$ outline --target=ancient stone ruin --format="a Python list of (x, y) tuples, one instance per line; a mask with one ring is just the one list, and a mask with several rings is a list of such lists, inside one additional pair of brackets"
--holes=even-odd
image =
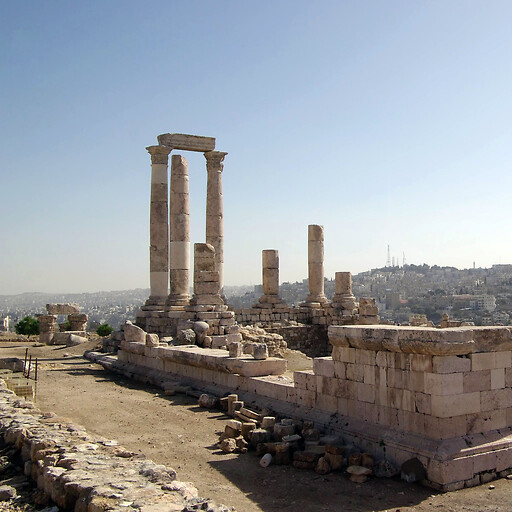
[[(39, 339), (41, 343), (48, 344), (65, 345), (78, 344), (86, 340), (86, 329), (88, 318), (86, 314), (80, 313), (79, 307), (75, 304), (47, 304), (46, 307), (48, 315), (42, 315), (38, 316), (40, 334)], [(68, 329), (63, 329), (57, 325), (58, 315), (67, 315)]]
[[(274, 248), (262, 251), (263, 294), (252, 308), (230, 311), (222, 292), (223, 261), (222, 172), (226, 153), (215, 151), (215, 138), (176, 134), (159, 135), (158, 145), (148, 147), (152, 160), (150, 230), (150, 296), (137, 314), (135, 326), (128, 322), (116, 336), (119, 344), (118, 356), (90, 353), (88, 357), (106, 367), (162, 386), (174, 379), (217, 396), (227, 395), (258, 404), (284, 416), (334, 432), (384, 465), (407, 468), (427, 485), (446, 491), (475, 485), (512, 473), (512, 331), (505, 327), (458, 326), (445, 317), (441, 328), (425, 327), (426, 319), (418, 316), (412, 320), (418, 327), (380, 326), (375, 299), (353, 297), (350, 272), (337, 272), (335, 295), (330, 303), (324, 293), (324, 227), (308, 225), (308, 263), (309, 293), (304, 303), (292, 307), (279, 297), (279, 253)], [(167, 175), (168, 156), (173, 149), (204, 152), (207, 163), (207, 195), (206, 242), (194, 244), (193, 291), (190, 295), (190, 235), (187, 161), (180, 155), (172, 155), (169, 195)], [(287, 373), (287, 360), (277, 356), (287, 338), (280, 335), (306, 337), (313, 327), (326, 336), (322, 357), (315, 357), (312, 369)], [(321, 453), (325, 471), (333, 453), (312, 439), (311, 450)], [(367, 474), (353, 474), (356, 482)], [(319, 334), (311, 344), (318, 344)]]

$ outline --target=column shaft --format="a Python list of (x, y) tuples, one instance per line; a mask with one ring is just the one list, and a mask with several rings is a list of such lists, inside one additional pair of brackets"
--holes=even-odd
[(323, 303), (328, 302), (324, 292), (324, 230), (323, 226), (315, 225), (308, 225), (308, 267), (309, 289), (309, 295), (306, 300), (306, 303), (315, 303), (313, 302)]
[(207, 163), (207, 193), (206, 216), (206, 243), (212, 245), (215, 250), (215, 254), (216, 270), (219, 274), (219, 283), (222, 294), (223, 282), (223, 265), (224, 261), (223, 250), (223, 205), (222, 182), (223, 161), (227, 153), (216, 151), (209, 151), (204, 153)]
[(171, 161), (170, 203), (170, 294), (167, 301), (167, 305), (185, 305), (189, 303), (190, 299), (190, 212), (188, 164), (185, 158), (180, 155), (173, 155)]
[(150, 217), (150, 296), (146, 303), (148, 305), (164, 305), (167, 298), (169, 266), (169, 242), (168, 219), (168, 180), (167, 176), (168, 162), (168, 156), (172, 148), (160, 146), (151, 146), (146, 148), (151, 156), (151, 192)]

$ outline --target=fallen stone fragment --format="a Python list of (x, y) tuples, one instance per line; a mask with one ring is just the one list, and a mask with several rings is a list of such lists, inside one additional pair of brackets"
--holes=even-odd
[(15, 488), (11, 486), (7, 485), (3, 485), (1, 486), (0, 487), (0, 501), (8, 501), (17, 497), (17, 492)]
[(229, 356), (232, 358), (238, 358), (242, 356), (243, 354), (243, 348), (242, 343), (238, 342), (233, 342), (229, 344), (228, 345)]
[(145, 343), (146, 339), (146, 332), (142, 329), (137, 326), (133, 325), (129, 320), (124, 325), (124, 336), (126, 341), (131, 342)]
[(359, 465), (366, 467), (370, 469), (373, 469), (374, 464), (374, 460), (372, 456), (371, 455), (367, 453), (363, 453), (362, 455), (361, 453), (361, 464)]
[(270, 453), (266, 453), (260, 460), (259, 465), (262, 467), (268, 467), (272, 461), (272, 456)]
[(249, 423), (245, 422), (243, 423), (242, 424), (242, 429), (241, 431), (244, 438), (244, 439), (249, 440), (250, 434), (250, 432), (256, 428), (256, 425), (253, 423)]
[(262, 418), (261, 427), (264, 429), (271, 430), (273, 429), (276, 422), (276, 421), (275, 417), (270, 416), (266, 416)]
[(236, 401), (238, 401), (238, 395), (236, 394), (231, 394), (227, 396), (227, 401), (228, 407), (227, 412), (228, 410), (228, 415), (233, 415), (233, 403)]
[(332, 469), (330, 464), (327, 458), (325, 456), (319, 458), (317, 464), (315, 468), (316, 473), (324, 475), (329, 473)]
[(153, 347), (158, 347), (160, 343), (159, 337), (157, 334), (151, 333), (147, 333), (146, 336), (146, 346)]
[(348, 455), (348, 466), (361, 466), (362, 457), (362, 453), (353, 453)]
[(215, 408), (218, 404), (218, 399), (216, 396), (203, 393), (199, 397), (198, 402), (199, 406), (210, 409)]
[(367, 480), (367, 476), (371, 474), (371, 469), (361, 466), (353, 465), (348, 467), (347, 467), (346, 471), (351, 475), (350, 480), (356, 483), (363, 483)]
[(275, 443), (275, 461), (276, 465), (287, 465), (291, 464), (292, 460), (290, 452), (290, 444), (283, 442), (281, 443)]
[(87, 338), (73, 334), (69, 334), (69, 335), (66, 342), (66, 346), (70, 347), (73, 346), (77, 346), (79, 345), (87, 342)]
[(220, 443), (219, 447), (223, 452), (228, 453), (234, 453), (238, 447), (234, 438), (224, 438)]
[(268, 357), (268, 349), (266, 344), (264, 343), (255, 343), (253, 347), (253, 355), (254, 359), (261, 360), (267, 359)]
[(295, 433), (295, 425), (291, 424), (292, 425), (284, 424), (282, 422), (274, 425), (273, 433), (276, 439), (280, 440), (285, 436), (291, 435)]
[(246, 440), (241, 436), (240, 436), (235, 439), (237, 451), (241, 453), (244, 453), (248, 451), (248, 444)]
[(257, 448), (255, 447), (259, 444), (264, 443), (270, 440), (270, 432), (264, 429), (258, 429), (256, 428), (251, 431), (249, 435), (250, 439), (250, 443), (252, 447)]
[(341, 469), (345, 464), (345, 459), (344, 455), (340, 454), (338, 454), (330, 453), (326, 451), (324, 457), (329, 463), (330, 467), (334, 471)]
[(378, 478), (391, 478), (399, 474), (401, 472), (392, 464), (386, 460), (382, 460), (377, 462), (374, 466), (374, 475)]
[(320, 439), (320, 431), (317, 429), (311, 428), (307, 428), (302, 431), (302, 435), (305, 441), (319, 441)]
[(191, 329), (184, 329), (178, 332), (177, 339), (178, 345), (194, 345), (196, 342), (196, 333)]

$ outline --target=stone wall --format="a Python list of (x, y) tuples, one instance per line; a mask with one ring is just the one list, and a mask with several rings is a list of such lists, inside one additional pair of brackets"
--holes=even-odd
[(332, 357), (315, 358), (313, 370), (293, 372), (293, 380), (283, 376), (287, 366), (267, 360), (251, 362), (246, 358), (230, 358), (226, 351), (203, 349), (196, 347), (147, 347), (142, 344), (123, 342), (117, 363), (133, 368), (146, 368), (147, 374), (160, 381), (176, 376), (189, 381), (216, 388), (218, 392), (237, 392), (270, 404), (273, 409), (299, 418), (314, 420), (324, 427), (341, 433), (349, 441), (380, 458), (399, 464), (415, 456), (425, 467), (428, 485), (444, 490), (452, 490), (481, 483), (512, 471), (512, 330), (504, 327), (443, 329), (387, 326), (330, 326), (328, 333), (333, 348)]
[(175, 471), (127, 450), (112, 441), (95, 435), (91, 436), (81, 427), (56, 418), (51, 420), (28, 401), (19, 399), (10, 391), (6, 389), (4, 382), (0, 379), (0, 430), (5, 442), (14, 446), (21, 453), (25, 475), (32, 478), (40, 490), (47, 494), (60, 509), (80, 512), (114, 510), (189, 510), (196, 507), (221, 512), (228, 512), (228, 507), (216, 506), (211, 500), (198, 498), (197, 489), (188, 483), (178, 481)]

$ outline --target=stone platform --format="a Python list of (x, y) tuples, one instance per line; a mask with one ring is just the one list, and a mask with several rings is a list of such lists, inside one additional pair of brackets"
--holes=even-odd
[(313, 370), (293, 372), (293, 380), (280, 375), (286, 368), (284, 360), (265, 360), (260, 368), (255, 361), (230, 358), (226, 351), (188, 347), (148, 347), (140, 343), (123, 343), (118, 359), (96, 353), (89, 356), (106, 367), (159, 384), (174, 378), (220, 394), (236, 392), (246, 401), (253, 401), (287, 416), (315, 421), (321, 427), (343, 435), (347, 443), (351, 443), (381, 459), (386, 459), (398, 465), (415, 456), (423, 464), (426, 474), (425, 484), (444, 491), (477, 485), (512, 473), (512, 330), (505, 327), (471, 327), (444, 329), (384, 326), (330, 326), (329, 337), (333, 348), (332, 357), (315, 358)]

